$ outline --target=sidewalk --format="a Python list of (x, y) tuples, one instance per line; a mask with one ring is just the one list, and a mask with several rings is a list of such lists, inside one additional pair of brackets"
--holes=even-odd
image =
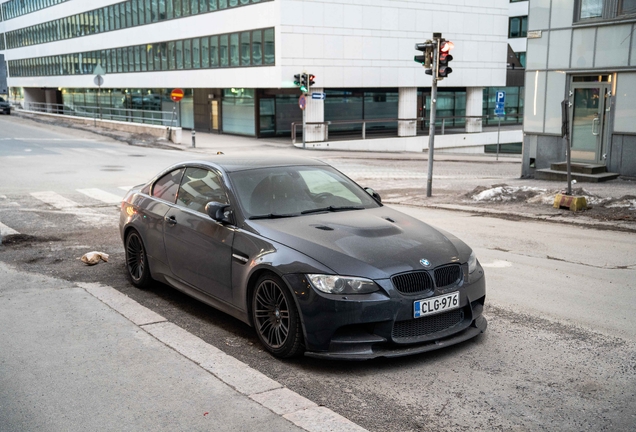
[(340, 431), (363, 432), (362, 428), (329, 410), (306, 399), (175, 325), (111, 288), (93, 284), (78, 285), (40, 275), (19, 272), (0, 262), (0, 412), (0, 430), (8, 432), (35, 431), (265, 431)]

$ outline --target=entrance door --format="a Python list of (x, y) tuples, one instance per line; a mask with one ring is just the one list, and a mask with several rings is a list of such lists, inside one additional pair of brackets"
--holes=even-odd
[(606, 147), (607, 135), (606, 129), (607, 119), (607, 109), (610, 105), (610, 84), (601, 82), (573, 82), (571, 88), (572, 94), (570, 100), (572, 104), (570, 115), (572, 120), (571, 125), (571, 159), (576, 162), (605, 164), (603, 154)]
[(219, 133), (220, 128), (220, 119), (219, 100), (210, 100), (210, 119), (211, 131)]

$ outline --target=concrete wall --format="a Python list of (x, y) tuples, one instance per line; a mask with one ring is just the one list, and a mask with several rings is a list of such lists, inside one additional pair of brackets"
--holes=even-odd
[[(529, 134), (524, 134), (522, 158), (522, 177), (534, 177), (535, 170), (549, 168), (551, 163), (560, 162), (564, 161), (566, 157), (565, 151), (566, 145), (564, 140), (560, 137), (556, 136)], [(534, 167), (530, 167), (532, 158), (534, 161)]]
[(143, 134), (152, 136), (158, 138), (168, 138), (168, 130), (172, 129), (169, 140), (176, 144), (181, 144), (182, 138), (182, 128), (178, 127), (169, 128), (164, 126), (127, 122), (123, 122), (108, 120), (93, 119), (82, 117), (77, 117), (48, 113), (24, 110), (18, 111), (30, 114), (29, 115), (63, 119), (65, 121), (77, 124), (89, 126), (96, 126), (108, 129), (136, 134)]
[(619, 173), (622, 175), (627, 176), (636, 177), (636, 135), (624, 135), (614, 134), (612, 140), (611, 147), (608, 153), (608, 170)]
[[(359, 139), (344, 141), (331, 141), (316, 143), (307, 143), (307, 148), (314, 148), (324, 150), (373, 151), (380, 151), (394, 152), (398, 151), (411, 152), (420, 152), (428, 150), (428, 136), (418, 136), (414, 137), (403, 137), (368, 139), (364, 140)], [(435, 135), (434, 151), (445, 150), (462, 153), (479, 154), (484, 154), (484, 145), (497, 144), (497, 132), (491, 132), (441, 135)], [(522, 130), (506, 130), (501, 132), (499, 142), (502, 144), (522, 142)], [(302, 142), (297, 141), (294, 145), (302, 148)]]

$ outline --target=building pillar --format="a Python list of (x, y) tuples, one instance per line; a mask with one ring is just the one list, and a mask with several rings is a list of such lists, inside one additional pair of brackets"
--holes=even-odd
[[(483, 116), (483, 87), (467, 87), (466, 102), (466, 116)], [(474, 118), (472, 119), (466, 119), (465, 131), (468, 133), (477, 133), (482, 132), (482, 118)]]
[[(324, 122), (324, 100), (316, 99), (312, 99), (311, 93), (323, 93), (325, 89), (319, 88), (311, 88), (309, 93), (306, 95), (307, 101), (305, 111), (306, 121), (307, 123), (314, 122)], [(327, 138), (327, 128), (323, 125), (307, 125), (305, 139), (306, 142), (324, 142)]]
[[(399, 90), (398, 115), (398, 119), (415, 119), (417, 116), (417, 87), (401, 87)], [(417, 121), (398, 121), (398, 136), (402, 137), (411, 136), (416, 136), (417, 132), (416, 130)]]

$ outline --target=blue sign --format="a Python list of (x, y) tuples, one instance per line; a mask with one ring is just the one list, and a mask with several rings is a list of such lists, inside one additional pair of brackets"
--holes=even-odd
[(505, 104), (505, 98), (506, 94), (505, 91), (497, 91), (496, 96), (496, 103), (499, 104)]
[(313, 93), (312, 94), (312, 99), (323, 100), (327, 99), (326, 98), (326, 94), (325, 93), (321, 93), (315, 92)]
[(501, 117), (501, 116), (505, 116), (505, 112), (503, 107), (496, 107), (494, 112), (496, 116)]

